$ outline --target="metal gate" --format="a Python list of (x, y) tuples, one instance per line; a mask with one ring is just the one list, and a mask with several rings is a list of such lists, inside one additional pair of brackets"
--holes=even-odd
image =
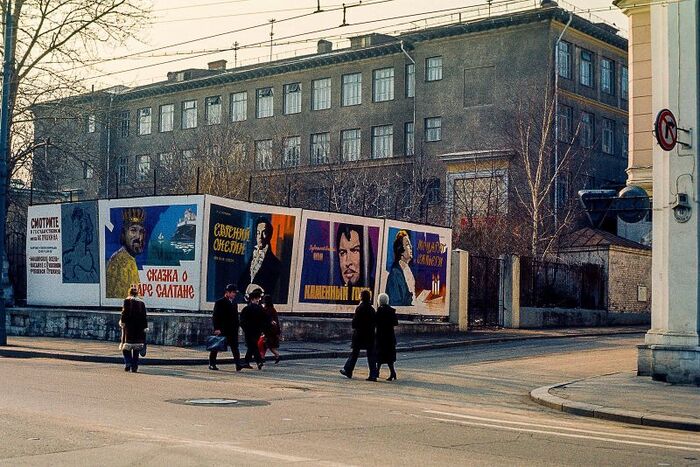
[(469, 255), (468, 316), (468, 327), (486, 327), (499, 325), (500, 271), (500, 259), (474, 255)]
[(27, 289), (26, 280), (26, 235), (22, 232), (13, 232), (6, 235), (6, 249), (9, 266), (8, 275), (13, 288), (15, 301), (22, 302), (26, 300), (26, 293)]

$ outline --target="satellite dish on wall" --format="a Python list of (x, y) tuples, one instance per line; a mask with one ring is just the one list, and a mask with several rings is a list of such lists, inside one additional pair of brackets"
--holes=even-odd
[(630, 223), (636, 223), (642, 221), (647, 215), (650, 209), (650, 202), (647, 192), (642, 188), (638, 186), (627, 186), (618, 193), (618, 209), (616, 209), (618, 217), (625, 222)]

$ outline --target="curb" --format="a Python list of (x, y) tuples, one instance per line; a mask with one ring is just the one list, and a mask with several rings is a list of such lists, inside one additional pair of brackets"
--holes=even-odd
[(530, 399), (539, 404), (555, 410), (577, 415), (631, 424), (664, 428), (696, 432), (700, 431), (700, 421), (696, 419), (633, 411), (573, 401), (550, 394), (550, 390), (566, 386), (583, 380), (576, 380), (533, 389), (529, 394)]
[[(410, 346), (397, 346), (396, 352), (412, 352), (501, 343), (515, 341), (522, 341), (540, 339), (554, 339), (588, 337), (612, 335), (637, 334), (643, 334), (647, 331), (635, 330), (627, 331), (605, 332), (590, 332), (578, 334), (562, 335), (547, 335), (509, 336), (436, 343), (432, 344), (422, 344)], [(53, 352), (0, 347), (0, 357), (15, 358), (47, 358), (83, 362), (118, 364), (123, 364), (123, 358), (119, 355), (89, 355), (65, 352)], [(143, 365), (151, 365), (155, 366), (166, 365), (176, 366), (181, 365), (203, 365), (208, 363), (208, 357), (203, 349), (201, 358), (156, 358), (142, 357), (139, 362)], [(346, 358), (350, 352), (349, 347), (347, 351), (324, 351), (304, 353), (290, 353), (282, 355), (282, 361), (317, 359), (323, 359)], [(219, 358), (216, 363), (227, 364), (234, 364), (233, 358)], [(362, 351), (359, 356), (363, 357), (367, 354)]]

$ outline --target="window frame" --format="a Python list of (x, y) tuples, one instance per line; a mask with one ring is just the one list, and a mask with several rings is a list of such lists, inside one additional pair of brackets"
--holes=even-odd
[[(254, 143), (255, 165), (257, 169), (263, 170), (267, 170), (272, 169), (273, 144), (272, 139), (265, 139), (261, 140), (255, 140)], [(262, 155), (261, 149), (265, 149), (266, 153), (269, 149), (269, 154)], [(269, 147), (262, 148), (263, 142), (267, 146), (269, 142)], [(261, 156), (266, 156), (268, 157), (261, 158)]]
[[(192, 129), (197, 128), (198, 122), (198, 104), (196, 99), (182, 101), (181, 108), (181, 130)], [(189, 124), (190, 116), (190, 111), (193, 116), (191, 125)], [(189, 104), (195, 104), (191, 107), (185, 107)]]
[[(205, 98), (205, 124), (208, 126), (221, 124), (223, 119), (223, 108), (222, 95), (216, 96), (210, 96)], [(212, 119), (212, 108), (217, 106), (218, 110), (218, 114), (213, 114), (216, 116), (216, 120)], [(218, 104), (211, 104), (212, 100), (216, 100), (214, 99), (218, 99)]]
[[(441, 81), (443, 78), (443, 56), (439, 55), (437, 56), (427, 57), (425, 60), (425, 81), (430, 82)], [(438, 65), (431, 65), (431, 61), (435, 60), (439, 61)], [(431, 72), (436, 73), (433, 77)]]
[(405, 66), (405, 97), (410, 98), (415, 98), (415, 63), (407, 63)]
[[(332, 103), (332, 81), (330, 77), (320, 78), (311, 81), (311, 110), (314, 111), (326, 110), (331, 109)], [(327, 86), (320, 86), (320, 84), (327, 84)]]
[[(259, 88), (256, 89), (256, 118), (258, 119), (269, 118), (274, 117), (274, 87), (270, 86)], [(268, 95), (263, 95), (262, 92), (269, 93)], [(265, 114), (263, 114), (263, 110), (266, 110)], [(269, 115), (267, 112), (269, 109)], [(265, 104), (264, 106), (260, 104)], [(269, 105), (268, 102), (268, 98), (269, 100)]]
[[(437, 142), (442, 140), (442, 121), (441, 116), (435, 116), (433, 117), (426, 117), (424, 120), (424, 134), (426, 142)], [(438, 126), (433, 126), (437, 122), (439, 124)], [(432, 124), (432, 126), (428, 124)]]
[(130, 132), (130, 110), (124, 110), (120, 112), (120, 137), (128, 137)]
[[(174, 112), (175, 107), (173, 103), (168, 104), (164, 104), (159, 106), (159, 133), (172, 132), (174, 129), (174, 116), (175, 110)], [(169, 114), (169, 128), (165, 129), (164, 122), (166, 122), (163, 117)], [(164, 114), (164, 109), (169, 107), (172, 111)]]
[[(341, 160), (344, 162), (353, 162), (361, 159), (361, 150), (362, 136), (360, 128), (354, 128), (348, 129), (341, 130), (340, 140), (341, 138)], [(351, 138), (346, 137), (352, 132), (355, 136)], [(351, 153), (350, 148), (353, 149), (352, 154)], [(354, 157), (347, 157), (351, 155)]]
[[(383, 67), (385, 68), (374, 69), (372, 72), (372, 99), (374, 103), (393, 101), (395, 96), (394, 92), (395, 76), (394, 67)], [(388, 83), (385, 93), (379, 94), (380, 83)], [(378, 77), (378, 73), (391, 71), (390, 76), (384, 76)]]
[(609, 155), (615, 155), (615, 131), (616, 129), (615, 120), (603, 117), (602, 122), (602, 127), (601, 150), (602, 152)]
[[(404, 123), (404, 156), (411, 156), (415, 155), (415, 122), (412, 121)], [(410, 125), (410, 131), (408, 130)]]
[[(594, 53), (590, 51), (585, 49), (581, 49), (579, 54), (580, 60), (579, 81), (581, 85), (591, 88), (595, 88), (595, 58)], [(590, 60), (584, 60), (584, 53), (590, 57)], [(589, 70), (586, 72), (583, 70)]]
[[(294, 136), (285, 137), (283, 141), (283, 167), (295, 167), (299, 166), (301, 159), (301, 136), (298, 135)], [(295, 139), (296, 143), (294, 146), (290, 146), (289, 142)], [(295, 150), (292, 158), (289, 158), (290, 150)]]
[(621, 99), (625, 100), (629, 100), (629, 70), (627, 65), (621, 65), (621, 72), (620, 91)]
[[(600, 77), (600, 82), (601, 92), (610, 96), (614, 96), (616, 84), (615, 79), (615, 70), (616, 64), (614, 60), (605, 57), (601, 58)], [(610, 68), (605, 67), (606, 63)]]
[[(236, 92), (230, 93), (230, 122), (239, 122), (247, 120), (247, 106), (248, 102), (247, 95), (247, 91), (240, 91)], [(238, 100), (236, 96), (243, 96), (242, 100)], [(238, 106), (242, 112), (238, 112)], [(237, 118), (241, 116), (242, 114), (242, 118)]]
[(123, 184), (128, 182), (128, 156), (122, 155), (117, 158), (117, 184)]
[(88, 114), (86, 119), (87, 133), (95, 133), (97, 129), (97, 125), (96, 114), (92, 113)]
[[(341, 106), (346, 107), (358, 105), (362, 105), (362, 73), (360, 72), (344, 74), (341, 77)], [(358, 77), (357, 81), (347, 81), (345, 80), (352, 77)], [(348, 92), (349, 88), (354, 92)]]
[[(139, 182), (143, 182), (149, 179), (149, 176), (151, 168), (151, 160), (150, 155), (146, 154), (142, 154), (140, 155), (136, 155), (136, 180)], [(145, 164), (141, 163), (145, 162)]]
[[(558, 47), (558, 72), (560, 77), (566, 79), (572, 79), (572, 61), (572, 51), (573, 47), (572, 43), (566, 41), (560, 40)], [(565, 50), (561, 50), (564, 45)], [(566, 73), (561, 73), (563, 69)]]
[[(330, 148), (331, 140), (329, 132), (323, 132), (319, 133), (315, 133), (310, 135), (310, 157), (309, 157), (311, 165), (319, 165), (328, 164), (330, 161)], [(322, 157), (323, 160), (319, 159), (319, 155), (315, 149), (317, 148), (321, 148), (325, 149), (324, 153)], [(327, 141), (316, 141), (315, 139), (319, 138), (324, 137)]]
[(144, 136), (152, 134), (152, 107), (144, 107), (137, 110), (137, 136)]
[[(301, 113), (302, 105), (302, 86), (301, 82), (296, 82), (292, 83), (283, 84), (283, 115), (291, 115)], [(298, 88), (294, 91), (290, 91), (294, 86)], [(291, 108), (293, 104), (294, 108)]]
[[(595, 113), (585, 111), (581, 111), (581, 131), (579, 137), (580, 145), (584, 148), (591, 148), (594, 146), (595, 136)], [(585, 123), (584, 116), (590, 116), (590, 123)]]
[[(393, 157), (393, 124), (387, 125), (379, 125), (371, 127), (371, 159), (385, 159)], [(383, 155), (378, 153), (380, 147), (387, 149), (385, 144), (379, 145), (378, 144), (380, 137), (383, 141), (386, 137), (386, 142), (388, 142), (388, 154)], [(378, 134), (378, 130), (386, 130), (386, 129), (390, 130), (388, 134)]]

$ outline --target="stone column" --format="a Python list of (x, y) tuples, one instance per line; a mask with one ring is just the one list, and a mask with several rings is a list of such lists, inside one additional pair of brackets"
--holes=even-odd
[[(651, 6), (652, 69), (652, 106), (655, 114), (664, 107), (670, 109), (676, 117), (679, 127), (693, 129), (695, 141), (690, 149), (679, 144), (670, 152), (663, 151), (656, 143), (653, 147), (653, 170), (654, 196), (652, 268), (652, 324), (638, 353), (638, 373), (669, 382), (700, 384), (700, 350), (698, 338), (700, 301), (698, 273), (700, 248), (698, 197), (698, 149), (697, 138), (699, 114), (698, 95), (698, 15), (700, 0)], [(678, 192), (687, 194), (692, 210), (688, 222), (679, 222), (672, 209)], [(679, 141), (689, 141), (690, 137), (679, 130)], [(652, 122), (647, 122), (648, 128), (652, 129)]]
[(469, 272), (468, 268), (469, 262), (469, 252), (455, 248), (452, 253), (451, 264), (450, 291), (450, 299), (449, 318), (450, 322), (458, 324), (460, 331), (468, 331), (468, 304), (469, 282)]
[(501, 260), (501, 272), (500, 277), (501, 283), (500, 288), (502, 300), (501, 308), (501, 312), (503, 316), (503, 326), (507, 328), (520, 328), (520, 303), (519, 299), (520, 293), (520, 257), (515, 255), (504, 255)]

